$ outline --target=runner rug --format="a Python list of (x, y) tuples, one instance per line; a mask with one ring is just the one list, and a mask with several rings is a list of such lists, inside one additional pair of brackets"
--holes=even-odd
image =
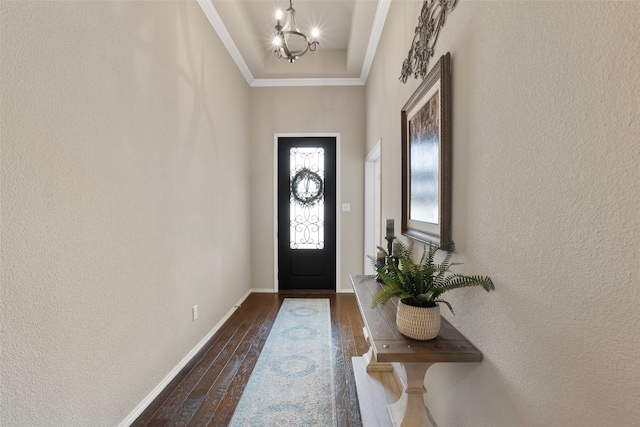
[(300, 426), (336, 427), (336, 417), (330, 313), (329, 299), (305, 299), (287, 298), (283, 302), (266, 342), (239, 402), (230, 425), (231, 427)]

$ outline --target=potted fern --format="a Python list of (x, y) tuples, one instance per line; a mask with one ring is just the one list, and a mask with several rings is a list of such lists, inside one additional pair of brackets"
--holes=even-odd
[(440, 298), (442, 294), (453, 289), (475, 286), (481, 286), (488, 292), (494, 289), (494, 284), (489, 276), (464, 275), (453, 273), (451, 267), (459, 264), (451, 262), (452, 253), (444, 250), (445, 256), (441, 262), (435, 263), (436, 253), (441, 249), (434, 245), (425, 246), (420, 262), (416, 264), (414, 260), (413, 247), (396, 240), (393, 245), (393, 254), (389, 254), (383, 247), (378, 248), (384, 258), (384, 262), (372, 260), (379, 279), (383, 282), (383, 287), (373, 296), (372, 307), (383, 305), (393, 297), (399, 297), (396, 320), (399, 332), (410, 338), (420, 340), (427, 340), (435, 338), (438, 334), (440, 329), (440, 303), (445, 304), (454, 313), (450, 303)]

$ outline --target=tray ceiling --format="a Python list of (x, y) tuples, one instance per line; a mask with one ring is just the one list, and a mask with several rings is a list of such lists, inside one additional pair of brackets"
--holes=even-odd
[(337, 85), (364, 85), (368, 74), (391, 0), (294, 0), (293, 5), (300, 30), (309, 35), (313, 27), (320, 28), (319, 47), (315, 52), (309, 52), (293, 63), (275, 57), (271, 43), (275, 30), (275, 11), (279, 8), (284, 11), (290, 6), (288, 0), (198, 0), (198, 2), (239, 68), (251, 86), (298, 86)]

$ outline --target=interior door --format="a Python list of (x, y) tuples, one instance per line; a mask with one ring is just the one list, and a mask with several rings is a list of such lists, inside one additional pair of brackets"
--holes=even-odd
[(278, 142), (278, 272), (279, 290), (321, 291), (325, 290), (336, 291), (336, 137), (279, 137)]
[(372, 276), (375, 272), (370, 257), (375, 259), (378, 251), (377, 248), (381, 244), (381, 163), (380, 140), (371, 152), (370, 152), (365, 160), (365, 187), (364, 246), (365, 250), (364, 263), (364, 273)]

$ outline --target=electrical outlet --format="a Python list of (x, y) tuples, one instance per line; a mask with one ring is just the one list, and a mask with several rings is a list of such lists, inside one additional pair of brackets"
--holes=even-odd
[(198, 317), (198, 306), (196, 305), (192, 307), (192, 320), (195, 321)]

